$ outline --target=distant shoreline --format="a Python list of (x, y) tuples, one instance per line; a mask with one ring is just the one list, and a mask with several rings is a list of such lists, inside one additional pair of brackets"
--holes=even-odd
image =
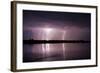
[(23, 44), (47, 44), (48, 43), (52, 44), (59, 43), (90, 43), (90, 41), (80, 40), (35, 40), (31, 39), (33, 40), (23, 40)]

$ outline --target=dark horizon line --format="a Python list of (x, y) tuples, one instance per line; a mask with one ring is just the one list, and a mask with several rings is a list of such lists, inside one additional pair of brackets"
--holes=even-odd
[(33, 40), (23, 40), (23, 44), (44, 44), (51, 43), (49, 44), (62, 43), (90, 43), (90, 41), (82, 40), (35, 40), (31, 39)]

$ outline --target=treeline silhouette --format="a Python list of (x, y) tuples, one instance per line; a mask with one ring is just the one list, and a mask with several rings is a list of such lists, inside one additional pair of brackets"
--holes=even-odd
[(62, 43), (90, 43), (90, 41), (82, 40), (37, 40), (31, 39), (29, 40), (23, 40), (23, 44), (44, 44), (51, 43), (49, 44)]

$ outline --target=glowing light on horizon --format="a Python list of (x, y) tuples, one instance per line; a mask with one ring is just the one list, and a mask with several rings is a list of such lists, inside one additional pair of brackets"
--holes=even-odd
[[(65, 40), (66, 31), (60, 29), (46, 28), (42, 28), (42, 40), (52, 40), (52, 37), (50, 36), (54, 36), (58, 38), (58, 39)], [(52, 49), (50, 45), (52, 44), (47, 44), (49, 43), (45, 44), (42, 44), (41, 46), (43, 54), (43, 58), (47, 59), (45, 57), (47, 56), (48, 58), (51, 54), (51, 50), (54, 50), (55, 52), (54, 48)], [(63, 42), (61, 48), (62, 46), (62, 53), (64, 60), (66, 57), (65, 51), (66, 53), (65, 48), (65, 44)], [(61, 36), (60, 34), (61, 32)], [(49, 57), (48, 59), (50, 59)], [(59, 35), (56, 35), (57, 34)], [(60, 37), (59, 38), (59, 36), (60, 36)]]
[[(51, 28), (46, 28), (45, 31), (46, 35), (45, 39), (48, 40), (50, 40), (49, 36), (52, 34), (50, 34), (53, 29)], [(50, 44), (45, 44), (46, 48), (47, 57), (48, 56), (50, 56)]]
[[(45, 57), (45, 55), (49, 56), (50, 54), (50, 44), (42, 44), (43, 57)], [(44, 32), (42, 35), (42, 39), (49, 40), (50, 32), (53, 30), (50, 28), (44, 28), (43, 31), (44, 29), (43, 33)]]

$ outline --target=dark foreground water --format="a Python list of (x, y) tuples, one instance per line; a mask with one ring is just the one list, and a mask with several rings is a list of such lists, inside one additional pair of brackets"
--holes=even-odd
[(77, 60), (90, 59), (91, 57), (91, 50), (90, 43), (63, 43), (65, 44), (60, 43), (58, 44), (30, 44), (32, 45), (24, 44), (23, 47), (23, 62), (35, 62), (39, 61), (37, 62), (41, 61), (39, 62), (44, 61), (54, 61), (69, 60)]

